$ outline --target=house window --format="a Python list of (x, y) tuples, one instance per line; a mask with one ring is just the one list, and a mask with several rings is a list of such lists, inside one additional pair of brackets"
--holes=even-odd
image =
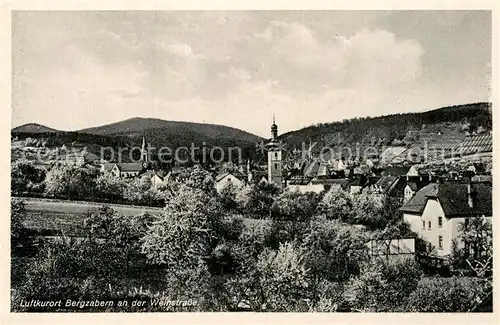
[(431, 222), (432, 221), (428, 221), (428, 228), (430, 231), (432, 227)]
[(425, 221), (422, 221), (422, 229), (425, 230)]
[(438, 249), (442, 250), (443, 248), (443, 238), (444, 237), (440, 236), (438, 238)]
[(275, 153), (275, 158), (277, 161), (278, 157), (278, 153)]
[(442, 228), (442, 217), (438, 217), (438, 227), (441, 228)]
[(277, 170), (278, 169), (278, 165), (276, 162), (274, 165), (274, 169)]

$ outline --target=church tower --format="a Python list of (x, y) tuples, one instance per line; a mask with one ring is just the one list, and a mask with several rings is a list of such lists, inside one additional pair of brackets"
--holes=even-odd
[(143, 164), (145, 164), (149, 163), (148, 142), (147, 144), (146, 140), (145, 133), (143, 129), (143, 134), (141, 150), (141, 160)]
[(273, 123), (271, 127), (271, 131), (272, 137), (271, 141), (267, 144), (268, 152), (268, 181), (276, 185), (281, 188), (282, 186), (282, 152), (280, 143), (278, 143), (278, 128), (275, 122), (275, 118), (273, 113)]

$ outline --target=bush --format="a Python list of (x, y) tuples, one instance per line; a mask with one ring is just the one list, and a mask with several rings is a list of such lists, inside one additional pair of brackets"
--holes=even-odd
[(476, 303), (486, 296), (492, 290), (487, 281), (478, 278), (464, 277), (454, 277), (448, 278), (432, 277), (430, 278), (424, 278), (419, 282), (417, 287), (409, 296), (406, 305), (407, 312), (468, 312)]

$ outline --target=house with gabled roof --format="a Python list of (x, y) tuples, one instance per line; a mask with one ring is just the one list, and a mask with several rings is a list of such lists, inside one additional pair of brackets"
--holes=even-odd
[(222, 189), (230, 184), (237, 188), (244, 186), (246, 183), (246, 177), (240, 173), (233, 171), (228, 171), (216, 176), (215, 181), (215, 188), (219, 193)]
[(110, 173), (117, 177), (135, 177), (139, 175), (143, 170), (143, 164), (139, 162), (140, 163), (104, 163), (101, 167), (101, 173)]
[(454, 240), (459, 241), (461, 235), (459, 230), (460, 225), (472, 217), (481, 217), (492, 218), (492, 187), (486, 183), (460, 182), (444, 182), (442, 183), (431, 183), (419, 190), (401, 209), (405, 221), (410, 224), (411, 229), (418, 234), (436, 248), (438, 256), (444, 256), (449, 255), (452, 251), (452, 244)]

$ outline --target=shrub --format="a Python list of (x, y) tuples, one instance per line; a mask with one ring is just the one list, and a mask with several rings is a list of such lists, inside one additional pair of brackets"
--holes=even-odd
[(491, 288), (485, 280), (479, 278), (463, 277), (454, 277), (448, 278), (432, 277), (430, 278), (424, 278), (419, 282), (417, 287), (409, 296), (406, 305), (406, 310), (410, 312), (468, 312), (476, 303), (486, 296), (488, 292), (491, 292)]

